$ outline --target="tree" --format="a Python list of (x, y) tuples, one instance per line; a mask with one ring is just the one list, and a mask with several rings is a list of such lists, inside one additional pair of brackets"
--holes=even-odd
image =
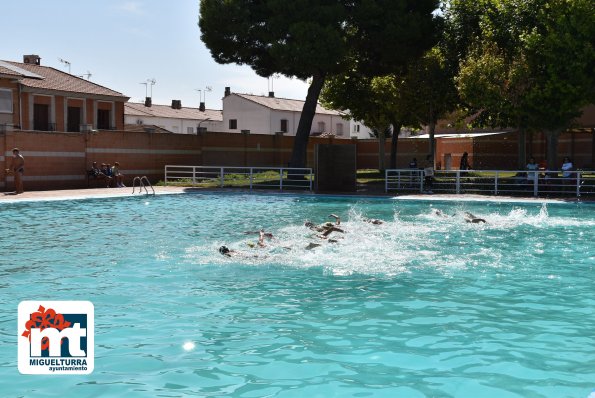
[(405, 98), (402, 102), (405, 106), (410, 107), (412, 113), (420, 123), (428, 127), (430, 154), (433, 160), (435, 153), (435, 143), (434, 136), (436, 124), (440, 118), (444, 117), (455, 108), (458, 103), (458, 98), (453, 79), (453, 73), (439, 47), (433, 47), (424, 56), (413, 62), (406, 75), (403, 87)]
[[(516, 127), (522, 132), (529, 130), (544, 131), (548, 141), (547, 152), (548, 168), (557, 169), (557, 142), (559, 134), (569, 128), (584, 106), (595, 101), (595, 50), (594, 46), (595, 28), (595, 8), (591, 0), (481, 0), (481, 8), (471, 10), (479, 13), (472, 18), (462, 16), (469, 11), (469, 5), (462, 1), (452, 1), (446, 15), (447, 26), (452, 26), (446, 31), (462, 33), (451, 35), (451, 48), (458, 48), (462, 54), (457, 81), (461, 97), (469, 104), (472, 111), (481, 111), (482, 117), (477, 120), (483, 124)], [(476, 26), (459, 30), (460, 21), (465, 19), (477, 22)], [(467, 47), (462, 51), (462, 44), (466, 39)]]
[(310, 78), (310, 85), (299, 122), (290, 163), (291, 167), (304, 167), (306, 160), (306, 149), (319, 94), (327, 77), (341, 73), (347, 64), (348, 57), (355, 57), (370, 70), (391, 64), (403, 64), (411, 57), (423, 51), (426, 42), (432, 37), (435, 23), (432, 13), (438, 5), (436, 0), (369, 0), (358, 2), (347, 0), (263, 0), (258, 2), (242, 0), (201, 0), (199, 25), (202, 39), (217, 62), (244, 64), (251, 66), (257, 74), (266, 77), (276, 73), (305, 80)]
[(434, 156), (434, 131), (438, 120), (454, 108), (457, 103), (457, 95), (452, 76), (439, 47), (434, 47), (418, 58), (411, 61), (405, 68), (398, 68), (399, 72), (381, 76), (370, 77), (355, 68), (351, 69), (350, 73), (334, 77), (327, 82), (322, 94), (323, 100), (331, 107), (346, 110), (372, 128), (380, 129), (392, 124), (393, 131), (391, 147), (390, 167), (395, 169), (399, 131), (405, 126), (418, 128), (422, 125), (428, 126), (430, 138), (430, 153)]

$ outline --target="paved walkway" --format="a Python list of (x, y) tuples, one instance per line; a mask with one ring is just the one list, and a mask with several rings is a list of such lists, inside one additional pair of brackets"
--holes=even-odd
[[(32, 191), (17, 195), (13, 193), (8, 193), (0, 194), (0, 202), (42, 201), (49, 200), (83, 199), (92, 198), (124, 197), (131, 196), (139, 196), (139, 190), (137, 186), (134, 194), (132, 194), (133, 187), (127, 187), (125, 188), (105, 188), (83, 189), (62, 190), (48, 191)], [(175, 187), (154, 187), (156, 194), (172, 194), (188, 192), (189, 188)]]

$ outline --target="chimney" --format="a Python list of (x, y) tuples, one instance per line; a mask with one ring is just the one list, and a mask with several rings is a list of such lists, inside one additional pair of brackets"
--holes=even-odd
[(181, 109), (181, 100), (172, 100), (171, 107), (173, 109)]
[(204, 112), (206, 108), (205, 107), (205, 102), (200, 102), (199, 109), (199, 111)]
[(145, 102), (145, 107), (151, 107), (152, 105), (152, 98), (150, 97), (146, 97)]
[(269, 91), (268, 97), (272, 98), (276, 97), (275, 96), (273, 91)]
[(27, 64), (31, 64), (40, 65), (40, 61), (41, 59), (38, 55), (32, 54), (30, 55), (24, 55), (23, 58), (23, 63)]
[(231, 94), (231, 90), (230, 87), (225, 87), (224, 97), (226, 97), (230, 95)]

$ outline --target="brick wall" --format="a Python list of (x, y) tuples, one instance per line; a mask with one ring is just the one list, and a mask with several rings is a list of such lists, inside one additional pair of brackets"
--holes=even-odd
[[(122, 171), (126, 176), (125, 183), (130, 184), (132, 177), (146, 175), (154, 182), (163, 179), (164, 165), (247, 166), (287, 166), (291, 155), (294, 138), (276, 135), (209, 133), (199, 135), (139, 133), (116, 131), (103, 131), (91, 133), (74, 133), (13, 131), (0, 134), (0, 189), (13, 191), (13, 179), (4, 172), (10, 163), (13, 148), (18, 146), (26, 160), (24, 181), (26, 190), (35, 190), (83, 188), (88, 186), (86, 173), (93, 161), (112, 164), (118, 160)], [(446, 167), (446, 155), (450, 155), (451, 168), (457, 169), (463, 152), (468, 151), (471, 165), (478, 169), (515, 169), (517, 160), (517, 143), (515, 134), (507, 134), (472, 139), (468, 138), (437, 139), (437, 161), (442, 169)], [(355, 144), (357, 148), (357, 169), (378, 168), (378, 142), (373, 140), (352, 140), (310, 137), (307, 155), (310, 168), (314, 161), (314, 145), (319, 144)], [(578, 167), (591, 167), (595, 150), (592, 133), (567, 133), (560, 137), (560, 156), (571, 156)], [(407, 168), (412, 158), (416, 157), (420, 166), (429, 150), (428, 141), (423, 139), (399, 139), (397, 168)], [(545, 152), (545, 142), (541, 134), (533, 134), (527, 138), (528, 152), (540, 160)], [(386, 141), (385, 147), (387, 167), (390, 159), (390, 140)]]

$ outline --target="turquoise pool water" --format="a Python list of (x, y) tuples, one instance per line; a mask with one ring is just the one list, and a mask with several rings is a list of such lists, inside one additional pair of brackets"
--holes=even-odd
[[(0, 221), (4, 227), (0, 273), (0, 396), (47, 397), (186, 397), (587, 397), (595, 387), (595, 206), (586, 204), (547, 204), (408, 202), (392, 200), (226, 194), (183, 195), (0, 205)], [(21, 300), (89, 300), (95, 305), (95, 372), (85, 376), (30, 376), (17, 373), (17, 305)], [(303, 223), (327, 221), (329, 213), (340, 215), (346, 234), (334, 233), (338, 243), (321, 242)], [(274, 235), (265, 248), (250, 248), (258, 236), (243, 234), (263, 227)], [(466, 210), (486, 219), (487, 224), (468, 224), (462, 217)], [(236, 258), (223, 257), (216, 249), (223, 244), (240, 253)], [(382, 226), (363, 222), (363, 218), (383, 219)], [(311, 242), (323, 243), (311, 251), (304, 248)]]

